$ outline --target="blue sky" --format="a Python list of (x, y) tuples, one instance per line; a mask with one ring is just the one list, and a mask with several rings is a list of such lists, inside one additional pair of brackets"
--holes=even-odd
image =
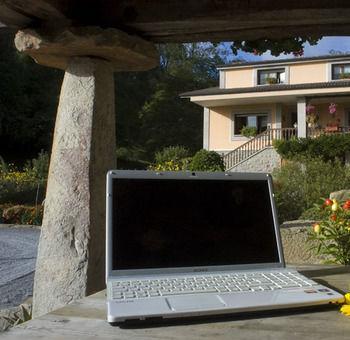
[[(344, 53), (350, 53), (350, 37), (343, 37), (337, 36), (339, 37), (325, 37), (320, 40), (317, 45), (313, 46), (306, 44), (304, 48), (304, 57), (310, 57), (315, 56), (326, 55), (330, 54), (330, 51), (338, 51)], [(240, 52), (239, 51), (238, 56), (247, 61), (272, 60), (276, 59), (291, 58), (295, 57), (291, 54), (287, 55), (281, 55), (278, 57), (271, 56), (271, 53), (265, 53), (261, 56), (256, 56), (250, 53)]]

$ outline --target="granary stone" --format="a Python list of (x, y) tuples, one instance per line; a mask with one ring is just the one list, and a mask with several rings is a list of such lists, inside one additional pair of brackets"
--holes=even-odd
[(15, 38), (15, 44), (18, 50), (27, 54), (34, 58), (38, 64), (58, 68), (65, 70), (69, 62), (71, 57), (87, 56), (99, 58), (109, 61), (114, 71), (140, 71), (149, 69), (157, 66), (159, 59), (157, 51), (153, 44), (135, 36), (130, 35), (122, 31), (113, 28), (103, 29), (99, 27), (71, 27), (57, 32), (49, 30), (43, 31), (31, 29), (26, 29), (18, 31)]
[(68, 64), (62, 87), (54, 136), (43, 222), (39, 245), (35, 277), (33, 316), (39, 316), (79, 298), (104, 288), (105, 250), (105, 177), (108, 170), (115, 168), (115, 144), (114, 80), (111, 63), (102, 60), (89, 58), (73, 58)]

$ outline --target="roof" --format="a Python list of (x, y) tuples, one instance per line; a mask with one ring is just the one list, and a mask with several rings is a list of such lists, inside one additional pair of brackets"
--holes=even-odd
[(328, 61), (343, 59), (350, 59), (350, 54), (341, 54), (339, 55), (327, 55), (308, 57), (297, 57), (285, 59), (266, 60), (258, 61), (240, 61), (228, 64), (221, 65), (217, 66), (217, 69), (236, 68), (240, 68), (250, 66), (257, 66), (281, 64), (281, 65), (306, 62), (321, 61), (330, 60)]
[(219, 41), (251, 40), (271, 38), (276, 39), (282, 39), (286, 37), (326, 36), (349, 35), (350, 31), (349, 15), (350, 11), (350, 2), (346, 0), (329, 1), (323, 0), (302, 1), (298, 0), (279, 1), (269, 0), (259, 1), (233, 0), (174, 0), (170, 1), (140, 0), (104, 1), (84, 0), (0, 0), (0, 21), (6, 25), (20, 29), (31, 27), (64, 29), (70, 26), (82, 27), (87, 26), (96, 26), (106, 28), (116, 28), (130, 34), (134, 34), (156, 43), (172, 42)]
[(291, 85), (287, 84), (263, 85), (251, 87), (237, 88), (230, 88), (224, 89), (217, 87), (208, 88), (204, 89), (187, 92), (180, 94), (180, 97), (185, 98), (200, 96), (212, 95), (229, 94), (250, 93), (263, 92), (280, 91), (284, 91), (302, 89), (332, 88), (343, 87), (350, 87), (350, 81), (341, 80), (343, 81), (323, 82), (315, 83), (295, 84)]

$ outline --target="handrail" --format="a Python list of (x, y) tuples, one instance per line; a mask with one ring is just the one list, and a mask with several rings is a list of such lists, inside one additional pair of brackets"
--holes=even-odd
[(268, 129), (253, 138), (225, 155), (222, 156), (225, 166), (226, 170), (229, 170), (239, 163), (261, 150), (272, 145), (273, 140), (287, 140), (296, 135), (296, 128), (271, 128), (273, 129)]

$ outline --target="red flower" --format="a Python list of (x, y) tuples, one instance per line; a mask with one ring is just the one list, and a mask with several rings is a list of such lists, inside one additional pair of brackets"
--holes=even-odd
[(323, 205), (324, 206), (332, 206), (333, 205), (333, 201), (330, 199), (326, 199)]
[(336, 221), (337, 217), (335, 214), (332, 214), (330, 217), (330, 218), (332, 221)]
[(348, 201), (346, 202), (345, 202), (342, 208), (345, 210), (350, 210), (350, 202)]

